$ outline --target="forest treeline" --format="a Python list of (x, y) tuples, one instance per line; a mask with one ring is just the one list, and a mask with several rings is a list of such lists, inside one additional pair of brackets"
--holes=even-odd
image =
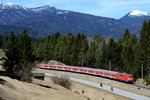
[(128, 29), (125, 30), (123, 37), (119, 40), (115, 41), (112, 37), (107, 41), (102, 37), (98, 35), (96, 35), (92, 38), (90, 38), (83, 33), (81, 35), (80, 33), (75, 35), (71, 33), (69, 33), (66, 35), (62, 35), (58, 32), (52, 35), (38, 39), (33, 38), (28, 34), (26, 30), (21, 33), (22, 34), (16, 35), (12, 32), (8, 35), (0, 35), (0, 47), (6, 50), (7, 61), (6, 62), (5, 67), (9, 75), (13, 77), (16, 77), (21, 80), (29, 80), (25, 78), (31, 70), (31, 65), (34, 61), (38, 61), (40, 62), (44, 61), (46, 62), (50, 60), (56, 60), (68, 65), (80, 66), (87, 67), (98, 68), (122, 72), (134, 74), (135, 78), (141, 77), (141, 70), (143, 70), (144, 76), (144, 77), (148, 77), (148, 76), (150, 72), (150, 20), (146, 21), (145, 20), (141, 29), (140, 35), (139, 39), (135, 34), (131, 33), (130, 33)]

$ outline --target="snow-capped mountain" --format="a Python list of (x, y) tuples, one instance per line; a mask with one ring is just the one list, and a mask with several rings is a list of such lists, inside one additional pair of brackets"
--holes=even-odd
[(1, 12), (3, 10), (16, 10), (14, 9), (18, 10), (16, 9), (20, 10), (23, 9), (21, 10), (25, 10), (29, 12), (30, 11), (38, 13), (40, 12), (40, 13), (45, 11), (50, 12), (54, 12), (58, 14), (65, 14), (69, 12), (70, 11), (66, 10), (57, 9), (54, 7), (52, 7), (48, 5), (43, 6), (34, 8), (30, 8), (24, 7), (23, 6), (12, 3), (2, 3), (0, 4), (0, 8)]
[(150, 18), (150, 14), (149, 13), (137, 10), (134, 10), (130, 12), (126, 15), (119, 19), (119, 21), (126, 25), (127, 27), (128, 25), (128, 29), (132, 30), (133, 33), (139, 33), (141, 29), (141, 27), (143, 23), (144, 20), (149, 20)]
[(147, 19), (150, 19), (150, 13), (145, 12), (138, 10), (134, 10), (130, 12), (126, 15), (119, 19), (121, 21), (127, 23), (133, 24), (137, 23), (142, 24), (143, 21)]
[(7, 9), (28, 9), (24, 7), (13, 3), (1, 3), (0, 6), (1, 11), (2, 10)]
[(33, 8), (29, 9), (32, 11), (37, 12), (48, 11), (52, 12), (56, 10), (56, 8), (55, 7), (51, 7), (48, 5), (45, 6)]
[(138, 17), (143, 16), (150, 16), (150, 13), (145, 12), (137, 10), (135, 10), (131, 11), (128, 15), (129, 16), (140, 16)]
[(119, 38), (123, 35), (124, 31), (127, 27), (132, 32), (139, 33), (142, 22), (146, 19), (150, 19), (150, 18), (149, 14), (144, 12), (138, 11), (135, 10), (130, 12), (119, 20), (110, 18), (97, 16), (86, 14), (65, 10), (58, 9), (47, 5), (45, 6), (33, 8), (29, 8), (21, 6), (16, 4), (10, 3), (1, 3), (0, 6), (0, 33), (7, 33), (7, 35), (9, 31), (15, 31), (15, 33), (18, 28), (17, 33), (23, 29), (24, 28), (28, 29), (30, 33), (34, 36), (38, 36), (39, 37), (48, 35), (52, 33), (59, 32), (63, 34), (70, 33), (85, 33), (89, 36), (93, 36), (96, 33), (107, 38), (110, 37)]

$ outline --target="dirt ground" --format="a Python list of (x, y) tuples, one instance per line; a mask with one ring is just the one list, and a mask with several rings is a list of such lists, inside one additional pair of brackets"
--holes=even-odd
[(37, 71), (50, 73), (55, 74), (65, 75), (73, 77), (82, 79), (91, 81), (96, 82), (102, 83), (106, 85), (112, 86), (117, 88), (129, 91), (135, 93), (143, 95), (150, 97), (150, 90), (149, 90), (142, 88), (138, 89), (138, 87), (134, 86), (133, 85), (120, 82), (113, 80), (108, 79), (94, 76), (82, 74), (73, 73), (69, 72), (58, 71), (54, 70), (48, 70), (40, 69), (36, 69)]

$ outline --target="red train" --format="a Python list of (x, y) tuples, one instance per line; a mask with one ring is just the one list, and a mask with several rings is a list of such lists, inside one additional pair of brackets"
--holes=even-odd
[(84, 67), (71, 66), (65, 65), (59, 65), (45, 64), (37, 64), (38, 69), (39, 68), (46, 69), (53, 69), (58, 70), (69, 71), (73, 72), (84, 73), (88, 74), (101, 76), (113, 79), (122, 81), (127, 82), (133, 82), (133, 75), (131, 74), (123, 73), (112, 71), (105, 70), (99, 69), (90, 68)]

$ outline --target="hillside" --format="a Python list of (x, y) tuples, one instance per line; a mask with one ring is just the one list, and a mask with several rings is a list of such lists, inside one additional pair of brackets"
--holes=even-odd
[(32, 83), (26, 83), (13, 79), (7, 78), (9, 77), (0, 76), (0, 100), (97, 100), (101, 99), (110, 100), (110, 99), (113, 100), (131, 100), (128, 98), (124, 97), (105, 91), (101, 90), (96, 88), (81, 84), (75, 82), (72, 86), (70, 91), (58, 85), (53, 84), (50, 78), (49, 77), (45, 77), (45, 81), (41, 81), (39, 80), (33, 79)]
[(18, 81), (14, 79), (11, 79), (7, 77), (4, 77), (0, 76), (0, 100), (44, 100), (42, 99), (47, 100), (87, 100), (87, 98), (83, 96), (77, 94), (60, 86), (56, 85), (52, 83), (48, 83), (41, 81), (35, 80), (34, 78), (33, 83), (26, 83)]

